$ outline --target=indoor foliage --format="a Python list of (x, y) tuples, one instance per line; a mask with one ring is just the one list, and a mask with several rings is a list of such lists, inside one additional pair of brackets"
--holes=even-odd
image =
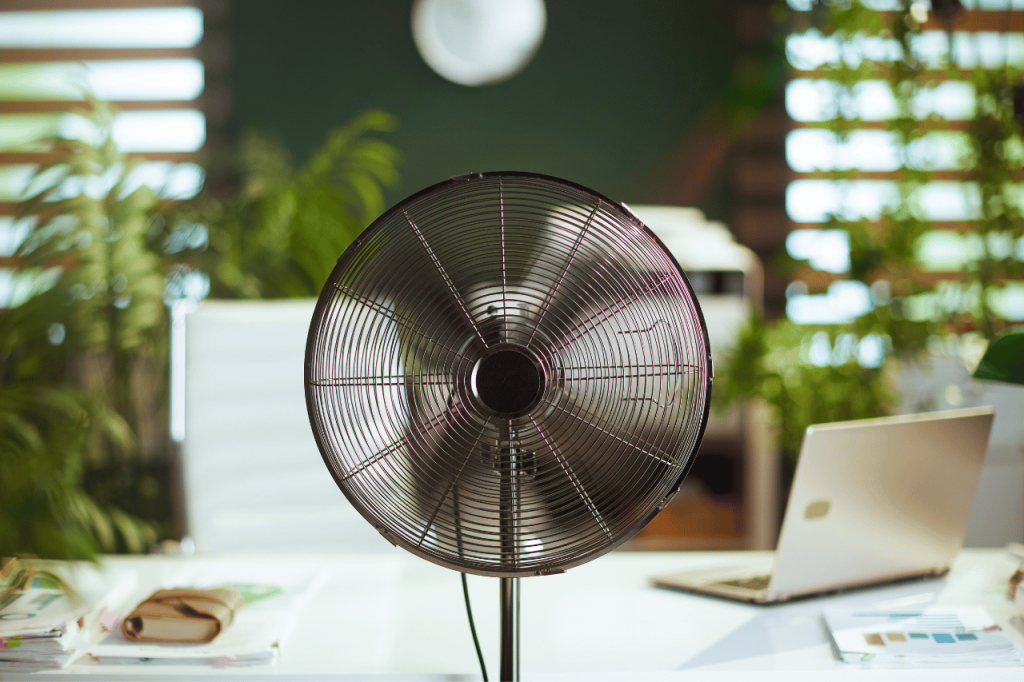
[(19, 217), (32, 225), (16, 256), (18, 294), (10, 309), (0, 312), (0, 556), (33, 556), (64, 559), (93, 558), (97, 552), (142, 551), (171, 532), (170, 451), (167, 422), (169, 303), (196, 292), (186, 284), (209, 276), (214, 296), (258, 298), (312, 295), (319, 290), (340, 251), (383, 209), (382, 185), (395, 181), (396, 150), (366, 133), (392, 129), (395, 120), (379, 111), (367, 112), (329, 135), (325, 145), (302, 170), (292, 171), (282, 148), (253, 133), (240, 144), (235, 180), (215, 199), (209, 191), (188, 202), (169, 200), (135, 179), (141, 157), (122, 154), (111, 138), (112, 110), (91, 99), (89, 111), (75, 112), (92, 124), (92, 139), (52, 139), (52, 161), (38, 170), (26, 193)]
[[(393, 116), (378, 110), (369, 110), (356, 117), (346, 125), (329, 133), (325, 144), (303, 167), (293, 169), (287, 150), (266, 136), (251, 130), (243, 135), (235, 155), (224, 170), (235, 179), (236, 190), (224, 197), (210, 191), (181, 207), (175, 218), (178, 241), (199, 243), (192, 251), (195, 265), (210, 277), (210, 295), (215, 298), (282, 298), (317, 296), (342, 251), (385, 208), (383, 188), (397, 182), (398, 151), (391, 145), (367, 134), (391, 131), (398, 124)], [(188, 234), (196, 230), (209, 235), (207, 239)]]
[[(875, 221), (832, 215), (821, 228), (843, 230), (849, 235), (850, 269), (844, 277), (870, 285), (872, 309), (851, 323), (818, 326), (799, 325), (787, 320), (751, 321), (721, 371), (716, 400), (724, 405), (745, 397), (758, 396), (774, 408), (780, 432), (780, 449), (791, 469), (807, 426), (814, 423), (879, 416), (897, 409), (900, 366), (918, 361), (930, 340), (944, 339), (962, 348), (964, 341), (990, 339), (1008, 324), (991, 305), (1007, 282), (1021, 281), (1024, 265), (1013, 249), (1021, 241), (1020, 190), (1013, 182), (1022, 166), (1021, 132), (1013, 110), (1013, 85), (1021, 79), (1013, 67), (959, 69), (948, 56), (943, 67), (924, 63), (913, 47), (922, 27), (905, 2), (900, 11), (882, 13), (855, 2), (816, 2), (809, 13), (793, 13), (794, 21), (839, 41), (839, 61), (821, 67), (813, 77), (833, 81), (837, 116), (820, 124), (844, 144), (853, 130), (864, 127), (851, 106), (858, 84), (868, 79), (887, 80), (894, 96), (895, 112), (883, 125), (898, 141), (900, 168), (893, 174), (899, 199)], [(944, 79), (971, 81), (976, 93), (975, 117), (964, 125), (966, 140), (957, 177), (975, 183), (977, 218), (970, 222), (941, 225), (927, 221), (920, 202), (921, 188), (936, 175), (928, 162), (909, 154), (912, 145), (931, 131), (951, 129), (951, 123), (934, 114), (924, 118), (915, 115), (915, 100), (929, 87)], [(961, 230), (964, 236), (966, 259), (959, 273), (927, 272), (918, 256), (926, 232), (936, 229)], [(895, 59), (876, 60), (862, 47), (864, 39), (886, 39), (897, 44)], [(811, 291), (822, 291), (834, 279), (829, 275), (797, 266), (793, 277), (808, 282)], [(865, 337), (879, 342), (885, 362), (865, 362), (857, 351)], [(861, 179), (866, 174), (858, 169), (822, 171), (819, 176), (830, 179)]]
[(144, 444), (139, 438), (150, 415), (143, 413), (138, 398), (143, 382), (158, 380), (154, 369), (165, 361), (165, 320), (162, 261), (150, 246), (151, 217), (159, 200), (148, 186), (132, 187), (128, 181), (137, 161), (128, 160), (110, 141), (111, 110), (94, 101), (92, 113), (84, 114), (97, 132), (96, 143), (60, 138), (53, 141), (53, 161), (39, 169), (29, 186), (18, 218), (33, 221), (31, 230), (17, 251), (19, 302), (0, 316), (0, 548), (6, 556), (30, 554), (58, 558), (91, 558), (96, 551), (140, 551), (157, 538), (154, 525), (130, 515), (108, 500), (91, 495), (84, 484), (88, 470), (104, 467), (132, 469), (128, 463), (143, 455)]

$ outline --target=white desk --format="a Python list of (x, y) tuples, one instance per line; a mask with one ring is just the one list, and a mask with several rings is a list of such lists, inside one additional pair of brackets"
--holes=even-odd
[[(964, 550), (946, 579), (923, 581), (777, 607), (748, 606), (648, 587), (647, 576), (730, 561), (743, 553), (614, 553), (558, 576), (522, 580), (522, 679), (791, 680), (1024, 680), (1024, 669), (873, 671), (854, 670), (834, 661), (819, 615), (824, 605), (863, 604), (885, 609), (929, 604), (984, 604), (1013, 640), (1024, 646), (1024, 637), (1009, 622), (1012, 604), (1003, 596), (1007, 579), (1016, 565), (1003, 550)], [(396, 550), (385, 555), (307, 556), (290, 559), (296, 568), (327, 567), (331, 577), (313, 600), (277, 662), (269, 666), (219, 669), (207, 668), (104, 666), (83, 662), (56, 673), (3, 677), (14, 680), (148, 679), (153, 680), (246, 678), (265, 679), (480, 679), (467, 624), (458, 574)], [(492, 680), (497, 676), (498, 581), (470, 576), (474, 613)], [(218, 558), (115, 557), (107, 560), (111, 571), (138, 571), (141, 586), (177, 561), (243, 561), (238, 556)], [(280, 556), (244, 558), (273, 565), (289, 562)]]

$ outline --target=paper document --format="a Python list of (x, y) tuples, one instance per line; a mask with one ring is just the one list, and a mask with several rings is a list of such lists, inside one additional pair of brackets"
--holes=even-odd
[(1024, 652), (1009, 641), (984, 607), (931, 608), (918, 611), (886, 612), (867, 610), (826, 610), (823, 614), (837, 654), (845, 662), (871, 667), (936, 667), (953, 665), (957, 667), (1010, 666), (1024, 666)]
[(241, 593), (246, 603), (238, 612), (232, 624), (212, 641), (204, 644), (166, 644), (131, 642), (118, 630), (88, 649), (88, 653), (101, 664), (134, 664), (247, 665), (267, 663), (278, 657), (281, 648), (306, 604), (327, 576), (322, 572), (310, 573), (279, 570), (274, 571), (265, 566), (232, 564), (205, 565), (198, 562), (172, 578), (163, 588), (182, 587), (207, 588), (221, 586), (232, 587)]
[(63, 579), (74, 587), (74, 594), (66, 594), (61, 590), (41, 587), (38, 578), (28, 590), (8, 590), (0, 593), (0, 673), (23, 672), (63, 668), (87, 646), (99, 628), (98, 617), (104, 607), (124, 593), (133, 590), (135, 583), (134, 576), (123, 577), (113, 586), (94, 566), (68, 565), (61, 570)]

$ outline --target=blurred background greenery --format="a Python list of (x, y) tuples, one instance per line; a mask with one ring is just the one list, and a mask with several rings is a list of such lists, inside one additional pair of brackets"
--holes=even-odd
[[(784, 465), (791, 471), (807, 424), (957, 404), (930, 394), (908, 405), (905, 376), (922, 357), (941, 347), (969, 365), (992, 336), (1024, 316), (1020, 286), (1024, 256), (1020, 216), (1022, 39), (1020, 17), (953, 2), (941, 16), (920, 3), (733, 0), (722, 2), (563, 0), (548, 2), (544, 41), (524, 71), (499, 84), (471, 88), (441, 79), (419, 56), (410, 31), (411, 2), (248, 1), (187, 3), (162, 23), (149, 20), (128, 45), (60, 44), (60, 30), (36, 45), (20, 42), (17, 26), (57, 26), (58, 3), (14, 4), (0, 12), (0, 76), (0, 97), (5, 101), (0, 154), (4, 300), (0, 321), (0, 555), (90, 557), (99, 551), (140, 551), (175, 535), (174, 446), (167, 434), (169, 305), (204, 298), (278, 298), (316, 295), (340, 252), (381, 211), (412, 192), (454, 175), (486, 170), (527, 170), (564, 177), (626, 202), (694, 206), (725, 224), (767, 264), (763, 300), (716, 374), (714, 397), (721, 411), (754, 397), (769, 405)], [(112, 83), (115, 60), (176, 62), (194, 81), (143, 75), (142, 95)], [(140, 142), (129, 125), (161, 112), (154, 142)], [(928, 255), (938, 233), (957, 254), (940, 263)], [(81, 11), (112, 11), (107, 3), (83, 3)]]

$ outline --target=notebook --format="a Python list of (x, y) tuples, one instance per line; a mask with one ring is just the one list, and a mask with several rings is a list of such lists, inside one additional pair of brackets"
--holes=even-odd
[(806, 430), (776, 551), (771, 555), (716, 568), (653, 577), (656, 586), (713, 595), (752, 603), (767, 604), (944, 573), (961, 547), (985, 455), (994, 412), (990, 406), (810, 426)]

